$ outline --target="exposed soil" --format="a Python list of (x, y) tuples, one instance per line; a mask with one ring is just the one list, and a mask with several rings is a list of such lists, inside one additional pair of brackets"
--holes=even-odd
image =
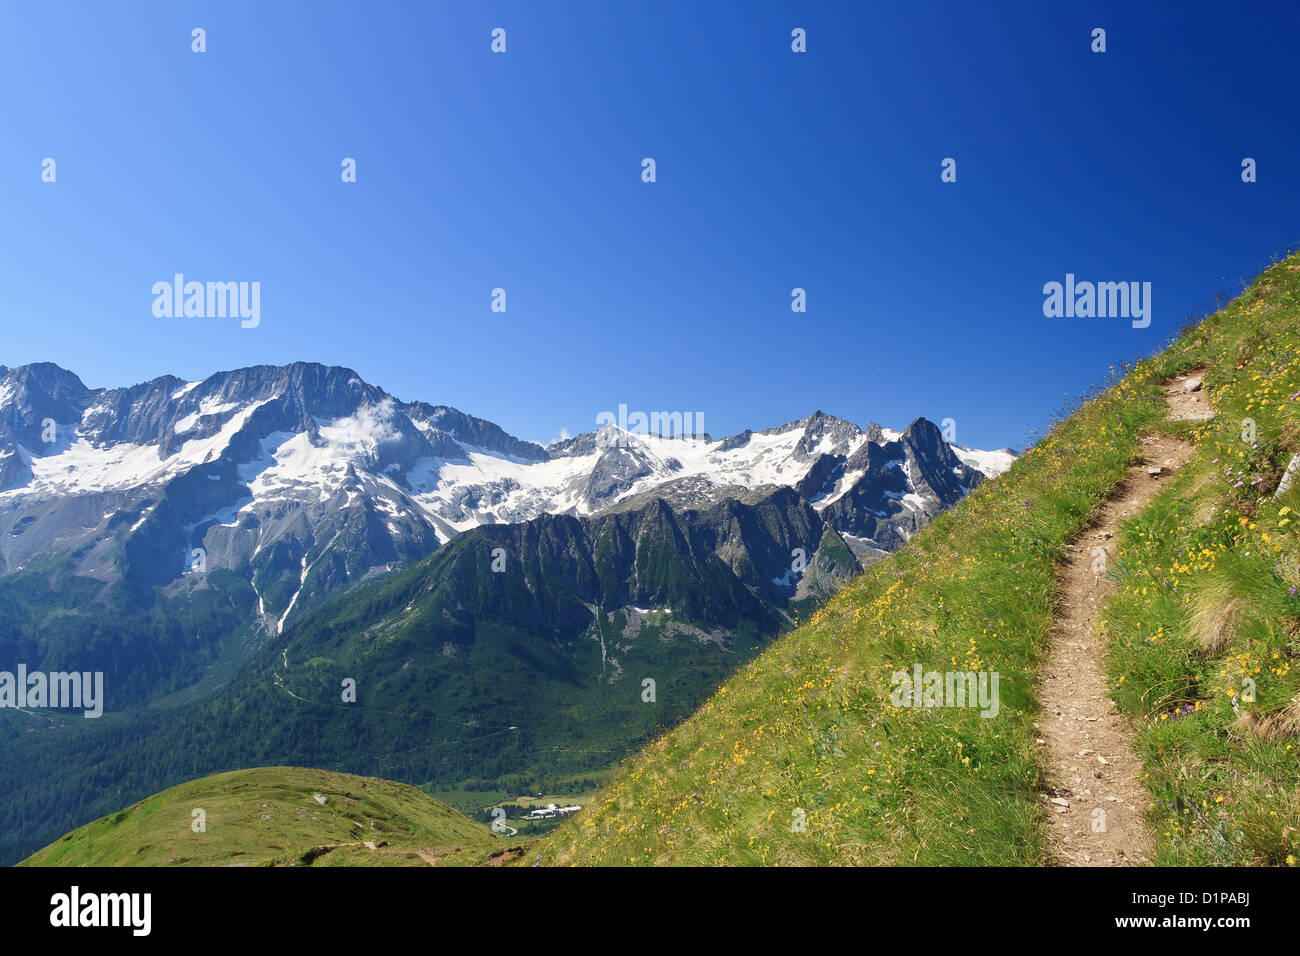
[(490, 867), (499, 867), (504, 866), (523, 856), (524, 852), (524, 846), (514, 846), (491, 854), (483, 864)]
[[(1096, 636), (1098, 609), (1113, 587), (1104, 570), (1116, 559), (1115, 538), (1121, 522), (1138, 511), (1194, 453), (1190, 443), (1162, 434), (1141, 438), (1144, 460), (1133, 466), (1095, 516), (1093, 525), (1076, 538), (1059, 573), (1057, 613), (1040, 693), (1039, 745), (1044, 748), (1048, 788), (1043, 798), (1049, 811), (1048, 858), (1052, 864), (1072, 866), (1125, 866), (1148, 861), (1152, 840), (1140, 817), (1150, 798), (1141, 783), (1141, 765), (1132, 748), (1132, 728), (1108, 696), (1103, 667), (1105, 649)], [(1163, 385), (1171, 421), (1204, 420), (1214, 415), (1204, 391), (1186, 389), (1203, 375), (1197, 370)]]

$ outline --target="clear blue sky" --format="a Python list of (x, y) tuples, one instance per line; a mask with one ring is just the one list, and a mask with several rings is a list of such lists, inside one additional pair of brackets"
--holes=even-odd
[[(123, 386), (168, 373), (191, 379), (242, 365), (310, 360), (348, 366), (400, 398), (451, 404), (535, 441), (591, 429), (601, 410), (696, 410), (714, 436), (783, 423), (816, 410), (901, 427), (918, 415), (956, 419), (961, 444), (1012, 446), (1116, 361), (1151, 352), (1192, 312), (1300, 240), (1300, 74), (1295, 70), (1298, 4), (1095, 4), (665, 2), (150, 3), (7, 4), (0, 36), (0, 364), (56, 361), (93, 386)], [(1154, 321), (1142, 331), (1121, 319), (1044, 319), (1042, 285), (1070, 272), (1082, 279), (1151, 281)], [(247, 330), (231, 319), (153, 317), (151, 286), (178, 271), (190, 279), (260, 281), (261, 326)], [(357, 159), (358, 183), (340, 182), (341, 158)], [(1242, 157), (1258, 160), (1258, 183), (1241, 183)], [(790, 290), (807, 289), (808, 313), (791, 313)], [(957, 159), (957, 183), (940, 183), (942, 158)], [(489, 311), (492, 288), (507, 289), (507, 313)], [(507, 53), (490, 52), (492, 28), (507, 29)], [(191, 53), (191, 28), (207, 30), (207, 53)], [(808, 53), (790, 52), (792, 28), (806, 29)], [(1090, 52), (1090, 31), (1107, 29), (1107, 53)], [(57, 160), (57, 182), (41, 183), (42, 158)], [(645, 156), (657, 159), (657, 183), (640, 181)]]

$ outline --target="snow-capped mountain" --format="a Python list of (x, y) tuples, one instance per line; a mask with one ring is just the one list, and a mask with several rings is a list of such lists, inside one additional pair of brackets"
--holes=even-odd
[(795, 489), (865, 560), (891, 550), (984, 479), (1010, 466), (1012, 451), (981, 452), (947, 444), (934, 424), (919, 418), (900, 433), (872, 424), (864, 428), (821, 413), (779, 427), (721, 439), (631, 434), (614, 425), (545, 446), (513, 438), (496, 425), (448, 407), (398, 400), (346, 369), (306, 363), (244, 368), (189, 383), (168, 375), (127, 389), (87, 389), (75, 374), (48, 363), (0, 370), (0, 575), (41, 561), (68, 560), (80, 574), (147, 587), (170, 586), (195, 569), (224, 568), (251, 577), (265, 624), (277, 631), (308, 599), (425, 557), (457, 534), (480, 525), (524, 522), (543, 514), (590, 516), (663, 497), (675, 510), (694, 509), (784, 486)]

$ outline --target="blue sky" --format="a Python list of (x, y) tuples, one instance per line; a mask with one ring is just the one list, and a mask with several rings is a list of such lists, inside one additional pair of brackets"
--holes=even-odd
[[(94, 387), (131, 384), (169, 373), (193, 380), (224, 368), (305, 360), (348, 366), (400, 398), (451, 404), (535, 441), (591, 429), (601, 410), (695, 411), (714, 437), (800, 418), (814, 410), (900, 427), (919, 415), (956, 420), (958, 442), (985, 448), (1020, 444), (1072, 395), (1101, 380), (1112, 363), (1151, 352), (1193, 313), (1300, 241), (1300, 78), (1294, 69), (1300, 10), (1294, 3), (1182, 4), (1158, 12), (1120, 4), (558, 2), (539, 3), (41, 3), (7, 7), (0, 39), (0, 230), (0, 364), (56, 361)], [(1044, 318), (1042, 286), (1070, 272), (1085, 280), (1152, 282), (1152, 324), (1143, 330), (1122, 319)], [(179, 271), (189, 280), (261, 282), (261, 325), (249, 330), (230, 318), (155, 318), (151, 286)], [(1107, 29), (1107, 53), (1090, 52), (1092, 28)], [(790, 312), (792, 288), (807, 289), (807, 313)], [(357, 183), (340, 182), (342, 158), (356, 158)], [(957, 159), (957, 183), (939, 181), (944, 157)], [(657, 160), (657, 183), (641, 182), (641, 158)], [(1258, 182), (1241, 182), (1242, 158), (1257, 160)], [(207, 53), (191, 52), (192, 28), (206, 29)], [(806, 29), (808, 52), (790, 51), (793, 28)], [(57, 182), (41, 182), (43, 158), (56, 159)], [(506, 29), (506, 53), (490, 51), (494, 27)], [(495, 287), (506, 289), (507, 312), (490, 311)]]

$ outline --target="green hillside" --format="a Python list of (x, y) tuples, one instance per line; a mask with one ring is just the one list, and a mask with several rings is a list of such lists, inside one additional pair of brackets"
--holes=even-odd
[[(213, 775), (176, 786), (69, 833), (21, 863), (27, 866), (65, 866), (384, 865), (407, 866), (477, 864), (511, 846), (502, 838), (412, 786), (379, 779), (303, 768), (269, 767)], [(196, 833), (195, 810), (203, 810), (206, 830)]]
[[(263, 638), (222, 688), (187, 688), (156, 705), (106, 714), (103, 720), (60, 719), (33, 733), (31, 717), (0, 712), (0, 764), (28, 767), (28, 775), (0, 777), (0, 862), (18, 861), (69, 828), (180, 781), (257, 764), (311, 766), (405, 781), (442, 795), (467, 814), (483, 810), (498, 795), (590, 792), (617, 762), (659, 731), (687, 717), (725, 677), (860, 569), (843, 540), (796, 490), (771, 489), (679, 513), (658, 499), (596, 518), (545, 515), (517, 524), (485, 525), (456, 537), (427, 559), (303, 611), (277, 639)], [(776, 586), (796, 547), (808, 549), (810, 562), (797, 593)], [(43, 631), (36, 630), (25, 659), (59, 663), (67, 656), (42, 656)], [(356, 680), (356, 703), (342, 701), (342, 680)], [(492, 570), (500, 553), (511, 555), (502, 572)], [(644, 696), (645, 679), (655, 681), (655, 695)]]
[(1294, 256), (1263, 274), (1240, 299), (1181, 338), (1159, 366), (1162, 373), (1187, 364), (1206, 365), (1205, 388), (1218, 413), (1211, 422), (1184, 426), (1198, 448), (1195, 460), (1125, 529), (1115, 576), (1120, 590), (1102, 610), (1102, 632), (1110, 647), (1107, 669), (1115, 702), (1133, 718), (1152, 806), (1147, 818), (1156, 842), (1154, 863), (1166, 865), (1294, 865), (1300, 853), (1300, 642), (1300, 543), (1294, 526), (1300, 507), (1300, 481), (1278, 494), (1279, 484), (1300, 450), (1300, 257)]
[[(562, 864), (840, 864), (1037, 865), (1047, 862), (1044, 833), (1048, 818), (1036, 688), (1054, 616), (1058, 563), (1142, 453), (1141, 437), (1174, 432), (1195, 442), (1195, 457), (1120, 533), (1115, 593), (1103, 611), (1112, 694), (1131, 722), (1151, 800), (1144, 819), (1156, 838), (1158, 863), (1294, 864), (1300, 837), (1300, 673), (1293, 666), (1300, 649), (1300, 548), (1294, 530), (1300, 485), (1273, 499), (1283, 472), (1300, 448), (1300, 255), (1270, 267), (1229, 307), (1187, 330), (1163, 352), (1116, 375), (999, 478), (981, 487), (896, 553), (880, 562), (722, 686), (693, 716), (631, 757), (585, 811), (533, 847), (526, 862)], [(891, 703), (892, 675), (919, 665), (926, 671), (997, 671), (1001, 701), (995, 720), (972, 708), (898, 708)], [(1206, 392), (1220, 413), (1208, 423), (1167, 423), (1162, 381), (1204, 366)], [(1254, 699), (1243, 703), (1242, 677), (1255, 681)], [(1254, 420), (1254, 441), (1243, 441), (1244, 418)]]

